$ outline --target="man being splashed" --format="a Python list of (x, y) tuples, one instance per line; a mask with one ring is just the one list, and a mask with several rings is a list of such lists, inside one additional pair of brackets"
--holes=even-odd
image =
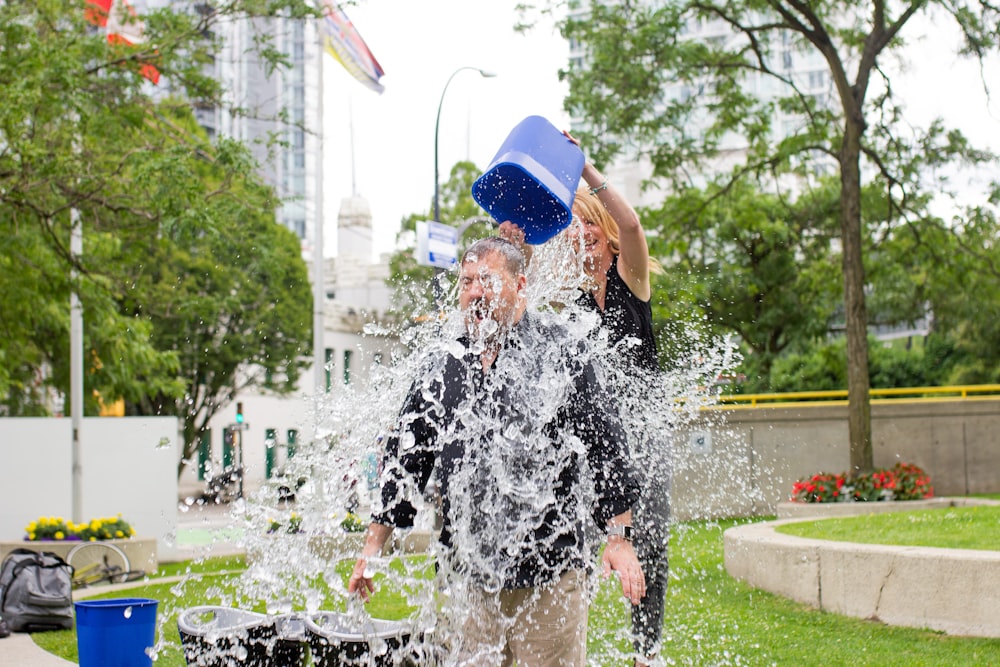
[(473, 243), (462, 258), (458, 300), (466, 328), (458, 346), (430, 361), (428, 373), (409, 390), (397, 430), (387, 442), (380, 511), (375, 513), (348, 587), (366, 600), (375, 589), (366, 560), (380, 553), (394, 527), (412, 527), (416, 511), (412, 502), (434, 476), (440, 495), (443, 522), (437, 564), (448, 594), (442, 605), (443, 626), (457, 628), (448, 641), (449, 665), (581, 666), (586, 663), (588, 545), (583, 541), (588, 512), (608, 533), (602, 568), (619, 573), (623, 595), (636, 605), (645, 594), (645, 581), (630, 542), (631, 510), (638, 494), (620, 424), (607, 408), (610, 404), (583, 338), (574, 340), (551, 314), (526, 313), (524, 258), (517, 246), (497, 237)]

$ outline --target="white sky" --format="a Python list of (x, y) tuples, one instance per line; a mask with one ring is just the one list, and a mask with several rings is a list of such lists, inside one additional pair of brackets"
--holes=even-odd
[(371, 203), (375, 252), (391, 251), (402, 216), (430, 209), (434, 190), (434, 136), (436, 111), (448, 78), (460, 67), (468, 66), (495, 72), (496, 78), (484, 78), (472, 69), (458, 73), (447, 88), (442, 107), (439, 137), (439, 172), (442, 185), (456, 161), (468, 159), (484, 170), (514, 126), (529, 115), (542, 115), (559, 128), (568, 128), (568, 116), (561, 111), (566, 89), (558, 80), (557, 72), (567, 61), (568, 47), (549, 22), (525, 36), (514, 33), (516, 0), (369, 0), (358, 7), (345, 7), (346, 13), (385, 71), (382, 95), (365, 88), (329, 56), (324, 60), (324, 174), (325, 243), (327, 256), (335, 254), (335, 221), (342, 199), (352, 195), (351, 128), (353, 124), (353, 149), (356, 192)]
[[(440, 182), (444, 183), (454, 162), (467, 158), (484, 170), (512, 128), (528, 115), (542, 115), (559, 128), (568, 128), (568, 117), (561, 109), (566, 90), (556, 74), (567, 62), (568, 46), (548, 21), (526, 35), (514, 34), (516, 0), (363, 0), (362, 5), (344, 9), (385, 71), (382, 96), (357, 83), (332, 57), (324, 59), (325, 165), (326, 255), (336, 254), (335, 220), (342, 199), (352, 195), (352, 133), (356, 193), (368, 199), (372, 209), (375, 252), (386, 252), (393, 247), (400, 219), (407, 214), (429, 210), (433, 195), (434, 133), (435, 116), (447, 78), (459, 67), (470, 66), (496, 72), (496, 78), (482, 78), (476, 71), (462, 71), (449, 84), (442, 108), (439, 151)], [(895, 66), (887, 62), (895, 89), (905, 97), (913, 123), (921, 126), (937, 115), (967, 133), (978, 145), (1000, 150), (1000, 98), (987, 103), (977, 68), (954, 55), (956, 34), (940, 28), (951, 20), (940, 16), (934, 23), (922, 18), (903, 32), (912, 45), (906, 60), (908, 72), (892, 74)], [(995, 58), (985, 77), (1000, 91), (1000, 66)]]

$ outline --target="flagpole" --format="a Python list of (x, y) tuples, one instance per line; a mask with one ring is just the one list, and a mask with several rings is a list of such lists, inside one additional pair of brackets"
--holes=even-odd
[(73, 523), (81, 523), (83, 519), (82, 507), (83, 502), (81, 430), (84, 406), (83, 394), (84, 388), (83, 359), (83, 311), (77, 285), (78, 272), (75, 267), (82, 254), (82, 226), (79, 212), (75, 207), (70, 209), (71, 229), (70, 249), (74, 267), (71, 272), (72, 284), (70, 300), (70, 403), (72, 438), (72, 482), (72, 503), (71, 514)]
[(326, 384), (326, 366), (324, 335), (324, 302), (325, 298), (324, 275), (324, 240), (323, 229), (324, 225), (323, 172), (323, 138), (324, 134), (323, 115), (324, 104), (323, 65), (324, 53), (323, 32), (317, 24), (317, 57), (318, 95), (317, 110), (319, 130), (317, 138), (316, 179), (314, 238), (313, 258), (314, 262), (314, 309), (313, 322), (314, 358), (314, 380), (317, 393), (325, 393), (327, 389)]

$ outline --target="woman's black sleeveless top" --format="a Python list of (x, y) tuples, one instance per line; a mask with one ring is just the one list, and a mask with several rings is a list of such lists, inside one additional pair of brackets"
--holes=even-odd
[[(603, 325), (608, 329), (610, 343), (621, 347), (620, 353), (626, 365), (634, 369), (654, 372), (659, 370), (658, 358), (653, 328), (651, 303), (642, 301), (634, 295), (618, 273), (617, 266), (618, 258), (616, 255), (608, 271), (605, 304), (605, 310), (601, 311), (592, 293), (584, 292), (577, 301), (579, 305), (597, 311), (601, 316)], [(629, 344), (621, 344), (625, 339), (632, 339)]]

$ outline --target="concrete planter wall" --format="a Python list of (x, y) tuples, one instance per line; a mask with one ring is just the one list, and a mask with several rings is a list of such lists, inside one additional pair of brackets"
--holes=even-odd
[(802, 538), (778, 533), (775, 527), (801, 518), (731, 527), (724, 534), (724, 559), (726, 572), (749, 585), (829, 612), (896, 625), (929, 629), (962, 636), (1000, 637), (1000, 552), (861, 544)]
[(808, 503), (786, 501), (777, 504), (777, 519), (789, 519), (826, 518), (906, 511), (966, 506), (980, 504), (1000, 504), (1000, 502), (986, 499), (939, 497), (919, 500), (862, 502)]
[[(722, 407), (703, 411), (696, 420), (677, 429), (672, 435), (674, 458), (672, 509), (676, 520), (773, 515), (778, 504), (788, 499), (795, 481), (820, 471), (835, 473), (849, 469), (848, 406), (818, 403), (782, 405), (743, 409)], [(936, 492), (942, 496), (1000, 493), (1000, 397), (957, 400), (872, 402), (873, 463), (876, 468), (889, 467), (900, 461), (916, 464), (930, 474)]]
[[(131, 569), (135, 570), (140, 569), (148, 573), (154, 573), (158, 568), (157, 542), (155, 538), (134, 537), (127, 539), (102, 540), (101, 543), (111, 544), (121, 549), (129, 560)], [(65, 560), (71, 548), (84, 543), (80, 541), (25, 541), (0, 541), (0, 560), (15, 549), (24, 548), (39, 552), (44, 551), (53, 552)]]

